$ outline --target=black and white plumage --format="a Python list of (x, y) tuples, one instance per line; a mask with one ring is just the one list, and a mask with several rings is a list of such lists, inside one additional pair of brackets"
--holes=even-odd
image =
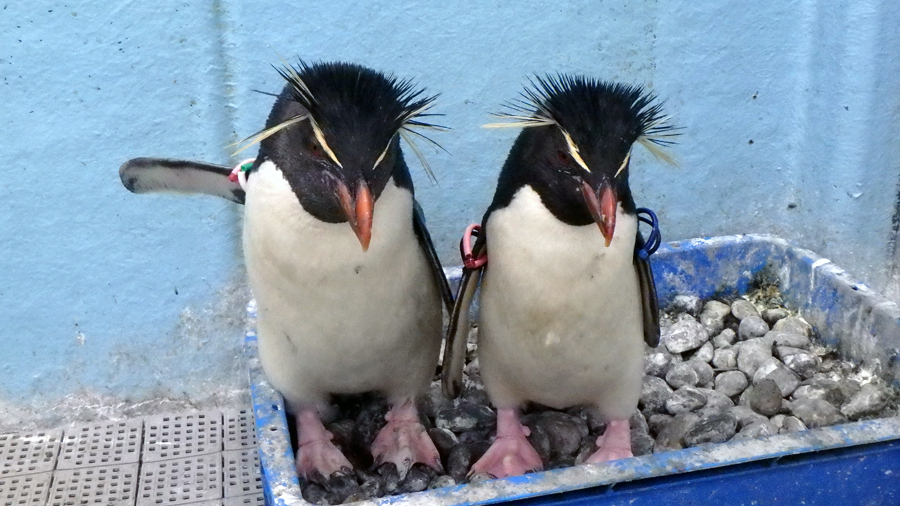
[[(332, 442), (319, 417), (319, 410), (331, 394), (377, 391), (385, 394), (393, 406), (372, 448), (376, 461), (395, 461), (402, 475), (416, 461), (440, 468), (439, 456), (417, 417), (414, 398), (425, 390), (435, 370), (441, 341), (442, 301), (449, 307), (452, 297), (413, 192), (413, 184), (398, 141), (414, 128), (431, 126), (422, 120), (435, 97), (426, 97), (410, 83), (357, 65), (341, 63), (299, 64), (278, 70), (288, 83), (277, 98), (264, 130), (249, 139), (260, 144), (258, 156), (243, 176), (244, 204), (243, 250), (249, 278), (258, 305), (259, 358), (272, 385), (281, 392), (298, 422), (297, 470), (306, 477), (327, 476), (351, 466)], [(153, 164), (142, 158), (124, 164), (119, 173), (129, 189), (181, 189), (224, 196), (242, 189), (226, 179), (230, 169), (199, 170), (205, 174), (218, 173), (217, 183), (197, 189), (197, 164), (186, 162), (179, 168), (169, 161)]]
[(658, 308), (649, 263), (636, 255), (643, 242), (628, 181), (631, 150), (635, 142), (650, 146), (653, 153), (668, 160), (659, 147), (669, 143), (666, 137), (673, 134), (654, 99), (641, 89), (582, 77), (561, 76), (538, 79), (509, 113), (501, 115), (508, 122), (489, 126), (524, 126), (501, 171), (494, 198), (482, 221), (483, 233), (474, 245), (476, 255), (486, 248), (489, 262), (482, 269), (465, 269), (451, 320), (444, 360), (444, 390), (452, 397), (459, 391), (467, 328), (468, 307), (481, 274), (479, 361), (484, 384), (498, 411), (498, 437), (488, 453), (473, 467), (473, 472), (487, 472), (496, 476), (507, 476), (542, 467), (539, 457), (525, 438), (528, 430), (518, 421), (518, 408), (529, 401), (560, 409), (579, 404), (593, 404), (610, 423), (590, 461), (597, 462), (631, 455), (627, 420), (636, 408), (641, 386), (644, 343), (655, 346), (659, 337)]

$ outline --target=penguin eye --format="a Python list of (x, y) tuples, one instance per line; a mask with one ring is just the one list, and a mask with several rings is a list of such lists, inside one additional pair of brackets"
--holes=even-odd
[(307, 145), (308, 150), (313, 156), (318, 157), (323, 157), (323, 151), (319, 145), (314, 140), (310, 140)]
[(560, 163), (567, 164), (570, 162), (570, 157), (565, 151), (561, 150), (557, 150), (557, 156)]

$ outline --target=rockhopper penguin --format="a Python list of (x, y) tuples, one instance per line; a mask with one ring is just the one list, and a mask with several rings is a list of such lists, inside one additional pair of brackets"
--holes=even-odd
[(125, 187), (139, 193), (163, 190), (209, 193), (244, 203), (243, 251), (251, 286), (258, 305), (258, 338), (261, 363), (270, 382), (284, 397), (289, 411), (296, 417), (299, 448), (295, 457), (298, 473), (307, 478), (320, 478), (351, 470), (351, 464), (331, 441), (319, 415), (330, 395), (374, 391), (383, 392), (392, 406), (371, 450), (376, 463), (395, 462), (402, 477), (416, 461), (440, 469), (439, 454), (419, 420), (414, 400), (428, 385), (437, 365), (442, 329), (442, 299), (449, 309), (452, 297), (413, 193), (413, 184), (398, 141), (420, 127), (433, 127), (422, 119), (434, 100), (408, 82), (350, 63), (301, 64), (279, 69), (287, 84), (276, 100), (264, 129), (250, 140), (261, 143), (255, 161), (239, 174), (240, 183), (229, 180), (231, 169), (202, 163), (153, 159), (135, 159), (121, 166), (120, 174)]
[(478, 355), (484, 386), (498, 411), (496, 440), (470, 472), (505, 477), (542, 468), (541, 459), (526, 438), (530, 431), (520, 423), (518, 408), (529, 401), (560, 409), (580, 404), (594, 405), (609, 423), (588, 462), (595, 463), (631, 456), (629, 418), (636, 409), (641, 388), (644, 342), (655, 347), (659, 337), (658, 303), (648, 261), (637, 254), (644, 244), (628, 180), (632, 145), (638, 141), (658, 156), (669, 160), (659, 149), (673, 133), (654, 98), (639, 88), (577, 76), (538, 77), (503, 117), (508, 122), (490, 125), (524, 127), (514, 144), (501, 171), (494, 198), (482, 220), (482, 231), (473, 249), (476, 257), (487, 252), (486, 266), (465, 268), (450, 325), (444, 359), (444, 390), (453, 397), (459, 392), (468, 323), (468, 308), (482, 270)]

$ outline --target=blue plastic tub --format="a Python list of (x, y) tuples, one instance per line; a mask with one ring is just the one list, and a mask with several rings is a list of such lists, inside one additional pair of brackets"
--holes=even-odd
[[(375, 500), (356, 504), (429, 505), (522, 504), (627, 504), (631, 505), (744, 504), (806, 504), (811, 505), (900, 504), (900, 417), (847, 424), (746, 441), (736, 441), (626, 459), (603, 465), (580, 466)], [(826, 342), (839, 348), (846, 357), (860, 361), (879, 361), (885, 378), (897, 383), (900, 378), (900, 308), (853, 279), (829, 261), (772, 236), (746, 235), (693, 240), (663, 245), (653, 257), (653, 268), (663, 308), (676, 294), (694, 294), (703, 298), (744, 294), (760, 274), (778, 278), (786, 306), (799, 310)], [(274, 506), (307, 504), (300, 495), (282, 399), (267, 382), (257, 359), (255, 333), (247, 334), (251, 386), (267, 505)]]

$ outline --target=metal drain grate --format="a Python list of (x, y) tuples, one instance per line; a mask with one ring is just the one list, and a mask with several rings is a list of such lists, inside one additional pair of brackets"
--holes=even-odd
[(143, 462), (141, 469), (140, 487), (136, 506), (167, 505), (222, 499), (222, 454), (213, 454), (156, 462)]
[(224, 450), (236, 450), (256, 446), (255, 423), (252, 409), (245, 409), (241, 410), (228, 410), (223, 413), (224, 419)]
[(49, 499), (48, 506), (78, 506), (90, 504), (99, 504), (123, 506), (128, 506), (134, 504), (138, 479), (138, 463), (56, 471)]
[(262, 493), (263, 490), (258, 452), (256, 448), (241, 450), (223, 452), (224, 464), (224, 497), (240, 496), (257, 493)]
[(186, 457), (222, 451), (222, 417), (220, 412), (216, 411), (156, 416), (146, 418), (144, 425), (144, 438), (142, 456), (142, 462), (149, 462)]
[(52, 472), (45, 472), (43, 473), (15, 476), (0, 477), (0, 503), (4, 506), (43, 506), (46, 502), (47, 494), (51, 484)]
[(138, 462), (140, 457), (142, 420), (136, 419), (119, 422), (110, 422), (70, 428), (65, 431), (57, 469), (72, 469), (78, 467), (84, 467), (119, 464)]
[(53, 470), (59, 450), (62, 429), (29, 433), (0, 435), (0, 478), (18, 475), (38, 473)]
[(265, 503), (263, 492), (258, 494), (235, 497), (226, 497), (223, 501), (223, 506), (263, 506)]

